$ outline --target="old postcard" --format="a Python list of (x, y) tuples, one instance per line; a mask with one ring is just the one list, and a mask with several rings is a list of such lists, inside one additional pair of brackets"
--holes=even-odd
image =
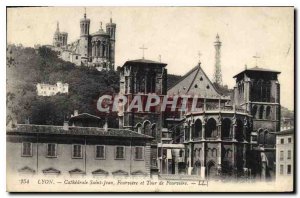
[(295, 167), (294, 110), (294, 7), (7, 7), (6, 84), (7, 88), (6, 143), (7, 191), (12, 192), (293, 192)]

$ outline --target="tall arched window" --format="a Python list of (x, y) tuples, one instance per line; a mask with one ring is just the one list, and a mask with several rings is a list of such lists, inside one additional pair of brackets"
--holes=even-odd
[(242, 141), (243, 139), (243, 130), (244, 126), (243, 125), (243, 121), (239, 119), (237, 119), (237, 124), (235, 133), (235, 137), (238, 141)]
[(270, 117), (271, 110), (271, 107), (269, 106), (267, 106), (266, 109), (266, 119), (270, 119), (271, 115)]
[(198, 119), (195, 121), (194, 128), (195, 128), (194, 131), (194, 138), (198, 138), (202, 136), (202, 123), (200, 119)]
[(222, 139), (225, 138), (231, 137), (230, 136), (231, 124), (231, 120), (228, 118), (226, 118), (222, 120), (221, 135)]
[(151, 125), (150, 121), (145, 121), (143, 125), (143, 130), (144, 134), (149, 135), (151, 135)]
[(214, 118), (210, 118), (207, 122), (205, 126), (206, 126), (205, 128), (205, 132), (206, 138), (214, 137), (216, 136), (217, 128), (216, 122)]
[(136, 130), (140, 135), (142, 132), (142, 124), (140, 123), (138, 123), (135, 128), (136, 128)]
[(264, 105), (260, 106), (259, 113), (259, 119), (263, 119), (264, 106), (262, 106)]
[(254, 120), (257, 112), (257, 107), (255, 104), (252, 108), (251, 114), (253, 117)]

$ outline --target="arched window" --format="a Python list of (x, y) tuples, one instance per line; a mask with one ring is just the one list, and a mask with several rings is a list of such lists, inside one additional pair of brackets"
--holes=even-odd
[(272, 107), (268, 106), (266, 108), (266, 119), (270, 119), (271, 108)]
[(217, 127), (215, 119), (211, 118), (207, 121), (207, 122), (205, 126), (206, 126), (205, 128), (205, 132), (206, 138), (208, 138), (215, 137), (217, 134), (216, 135), (217, 131)]
[(236, 128), (235, 135), (236, 140), (241, 141), (243, 140), (243, 130), (244, 126), (243, 125), (243, 121), (239, 119), (237, 119), (237, 124)]
[(226, 118), (222, 120), (221, 134), (222, 138), (223, 140), (223, 138), (227, 138), (230, 137), (231, 124), (231, 120), (228, 118)]
[(198, 138), (202, 136), (202, 123), (200, 119), (197, 119), (194, 125), (194, 138)]
[(264, 105), (260, 106), (259, 113), (259, 119), (263, 119), (264, 106), (262, 106)]
[(257, 112), (257, 107), (255, 104), (252, 108), (251, 114), (253, 117), (254, 120)]
[(150, 121), (145, 121), (143, 125), (143, 130), (144, 134), (149, 135), (151, 135), (151, 125)]
[(136, 133), (137, 131), (140, 135), (142, 132), (142, 124), (140, 123), (138, 123), (135, 128), (136, 129)]

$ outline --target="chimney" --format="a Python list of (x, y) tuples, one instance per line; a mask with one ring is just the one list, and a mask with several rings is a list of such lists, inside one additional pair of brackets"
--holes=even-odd
[(67, 130), (65, 131), (69, 130), (69, 126), (68, 121), (64, 121), (63, 128), (63, 130)]
[(78, 116), (78, 110), (74, 110), (74, 116)]

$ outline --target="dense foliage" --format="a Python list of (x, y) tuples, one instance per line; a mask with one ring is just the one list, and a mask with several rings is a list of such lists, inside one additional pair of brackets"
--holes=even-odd
[[(10, 45), (7, 49), (7, 123), (13, 118), (17, 119), (18, 123), (23, 123), (25, 119), (29, 119), (31, 123), (38, 124), (50, 124), (61, 125), (65, 119), (72, 114), (75, 109), (81, 113), (85, 112), (97, 115), (96, 102), (99, 96), (107, 92), (114, 93), (118, 93), (119, 89), (119, 74), (114, 71), (107, 72), (85, 67), (77, 67), (73, 64), (62, 60), (58, 58), (57, 53), (45, 47), (41, 47), (36, 50), (32, 48), (24, 48), (20, 46)], [(56, 84), (57, 80), (69, 84), (69, 94), (60, 94), (50, 97), (45, 97), (37, 96), (36, 89), (36, 84), (42, 82), (52, 84)]]

